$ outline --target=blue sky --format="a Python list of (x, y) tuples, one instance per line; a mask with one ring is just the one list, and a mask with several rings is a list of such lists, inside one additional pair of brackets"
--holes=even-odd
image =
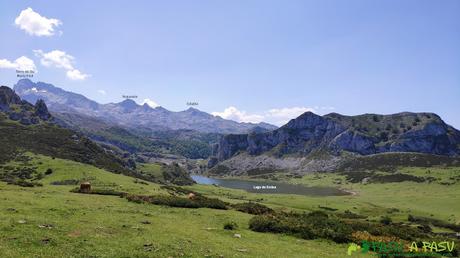
[[(177, 111), (187, 109), (187, 102), (199, 102), (199, 109), (239, 121), (264, 121), (280, 124), (306, 110), (312, 110), (319, 114), (334, 112), (350, 115), (365, 113), (381, 113), (386, 114), (406, 111), (438, 113), (448, 123), (460, 129), (460, 0), (431, 1), (421, 0), (378, 0), (256, 1), (215, 1), (8, 1), (0, 0), (0, 83), (11, 86), (17, 81), (16, 70), (25, 59), (16, 60), (23, 56), (33, 61), (37, 72), (32, 80), (48, 82), (65, 89), (80, 93), (101, 103), (122, 101), (122, 95), (137, 95), (139, 104), (148, 99), (168, 109)], [(16, 22), (21, 12), (30, 7), (34, 12), (27, 12)]]

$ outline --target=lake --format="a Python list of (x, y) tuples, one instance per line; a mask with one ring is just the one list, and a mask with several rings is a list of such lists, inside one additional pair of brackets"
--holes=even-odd
[(228, 188), (245, 190), (252, 193), (273, 194), (292, 194), (312, 196), (330, 196), (349, 195), (349, 193), (345, 191), (332, 187), (308, 186), (291, 184), (287, 183), (271, 181), (259, 181), (239, 179), (229, 179), (213, 178), (197, 175), (192, 175), (192, 177), (198, 184), (213, 185), (217, 185)]

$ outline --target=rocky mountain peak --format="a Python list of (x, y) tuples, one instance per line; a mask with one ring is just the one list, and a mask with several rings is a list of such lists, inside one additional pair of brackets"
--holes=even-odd
[(192, 107), (190, 107), (185, 111), (188, 112), (202, 112), (200, 110)]
[(12, 105), (13, 104), (20, 105), (22, 102), (19, 96), (10, 88), (6, 86), (1, 86), (0, 89), (0, 110), (6, 111), (9, 110), (11, 104)]
[(213, 116), (196, 108), (191, 107), (186, 110), (181, 112), (187, 114), (191, 116), (205, 118), (212, 118)]
[(245, 152), (251, 155), (258, 155), (264, 153), (281, 157), (286, 154), (293, 154), (306, 156), (315, 151), (325, 151), (333, 155), (339, 155), (343, 151), (351, 152), (361, 155), (366, 155), (390, 152), (411, 152), (452, 156), (460, 156), (460, 131), (446, 124), (438, 115), (431, 113), (415, 113), (407, 112), (388, 115), (368, 114), (353, 116), (347, 116), (334, 113), (323, 116), (317, 115), (311, 112), (306, 112), (278, 129), (269, 132), (265, 132), (237, 135), (228, 135), (223, 137), (214, 151), (213, 155), (220, 161), (230, 158), (238, 153)]
[(170, 112), (168, 110), (161, 106), (158, 106), (154, 108), (155, 110), (160, 111), (166, 111)]
[(16, 91), (21, 91), (25, 89), (31, 89), (29, 88), (34, 87), (35, 83), (34, 83), (29, 79), (21, 79), (16, 83), (15, 88)]
[(40, 118), (40, 119), (44, 120), (48, 120), (51, 118), (51, 114), (49, 112), (47, 107), (45, 103), (42, 99), (40, 99), (36, 102), (35, 106), (35, 110), (34, 114)]
[(289, 121), (284, 127), (292, 129), (300, 129), (311, 128), (317, 126), (322, 123), (326, 123), (325, 118), (322, 117), (313, 113), (309, 111), (304, 113), (298, 117)]
[(117, 105), (121, 107), (126, 111), (131, 111), (139, 107), (140, 107), (136, 102), (130, 99), (127, 99), (121, 102), (117, 103)]
[(22, 100), (11, 88), (4, 86), (0, 86), (0, 111), (4, 113), (6, 117), (14, 121), (18, 121), (24, 125), (37, 124), (41, 121), (53, 121), (51, 115), (48, 111), (48, 108), (43, 100), (38, 100), (35, 106), (26, 101)]

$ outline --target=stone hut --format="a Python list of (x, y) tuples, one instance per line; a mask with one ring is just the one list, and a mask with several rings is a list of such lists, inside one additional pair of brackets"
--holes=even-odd
[(83, 193), (90, 193), (91, 191), (91, 183), (89, 182), (82, 182), (80, 185), (80, 192)]

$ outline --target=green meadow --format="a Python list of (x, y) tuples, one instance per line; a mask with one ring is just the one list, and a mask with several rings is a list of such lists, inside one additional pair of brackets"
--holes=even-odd
[[(33, 180), (44, 186), (24, 187), (0, 182), (0, 257), (346, 257), (348, 244), (338, 244), (324, 239), (306, 240), (283, 234), (261, 233), (249, 230), (249, 221), (253, 215), (233, 210), (220, 210), (204, 208), (190, 209), (128, 202), (124, 197), (82, 194), (69, 192), (77, 186), (71, 182), (90, 181), (93, 187), (143, 195), (169, 194), (160, 185), (113, 173), (81, 163), (38, 155), (27, 154), (32, 158), (27, 164), (43, 175), (49, 168), (53, 172)], [(336, 209), (338, 213), (348, 210), (377, 221), (385, 214), (395, 221), (407, 222), (408, 214), (439, 219), (451, 223), (458, 224), (460, 220), (460, 182), (450, 179), (460, 174), (460, 168), (402, 168), (402, 172), (418, 176), (430, 176), (438, 179), (432, 182), (371, 183), (367, 184), (347, 182), (343, 174), (310, 174), (300, 178), (288, 178), (278, 174), (278, 179), (297, 184), (335, 186), (354, 193), (347, 196), (313, 197), (294, 195), (258, 194), (208, 185), (196, 185), (184, 187), (210, 197), (233, 203), (252, 201), (258, 202), (276, 210), (304, 212), (317, 210), (326, 207)], [(155, 165), (143, 165), (143, 169), (151, 173), (159, 173)], [(233, 230), (224, 230), (223, 225), (229, 222), (236, 222), (237, 228)], [(24, 166), (22, 162), (14, 161), (3, 165), (0, 171), (6, 166)], [(371, 257), (371, 254), (362, 254), (355, 252), (352, 257)], [(443, 228), (434, 228), (439, 231), (451, 232)], [(445, 185), (441, 182), (457, 182)]]

